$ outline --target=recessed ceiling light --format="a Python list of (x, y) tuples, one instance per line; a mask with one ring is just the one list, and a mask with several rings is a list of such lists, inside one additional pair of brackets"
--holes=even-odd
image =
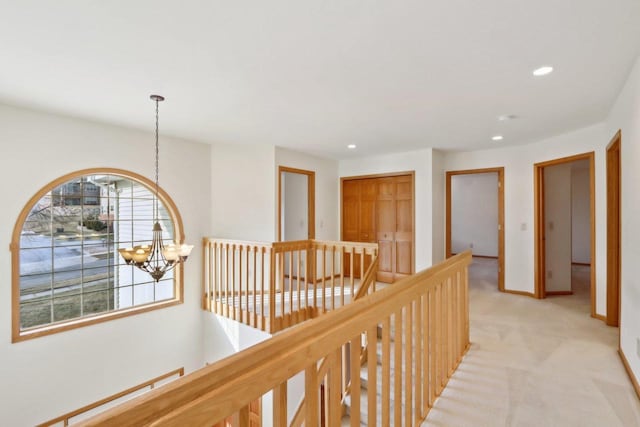
[(553, 67), (549, 66), (543, 66), (533, 71), (533, 75), (536, 76), (542, 76), (550, 74), (553, 70)]
[(349, 149), (355, 149), (358, 147), (354, 144), (350, 144), (346, 147)]
[(498, 141), (503, 140), (503, 136), (501, 135), (496, 135), (492, 137), (493, 142), (494, 141)]
[(507, 121), (517, 119), (518, 117), (517, 115), (509, 114), (505, 115), (502, 115), (498, 116), (498, 120), (501, 121)]

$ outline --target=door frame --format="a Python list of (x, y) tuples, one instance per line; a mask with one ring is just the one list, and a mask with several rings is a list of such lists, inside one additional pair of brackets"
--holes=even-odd
[(412, 252), (411, 261), (411, 274), (415, 274), (416, 242), (416, 227), (415, 210), (416, 200), (415, 171), (402, 171), (398, 172), (394, 172), (377, 174), (371, 174), (354, 176), (340, 177), (340, 192), (339, 196), (340, 200), (340, 239), (343, 240), (344, 232), (343, 209), (343, 189), (344, 181), (354, 180), (369, 179), (384, 178), (402, 176), (411, 176), (411, 181), (413, 194), (412, 199), (411, 211), (412, 215), (412, 237), (411, 254)]
[(308, 184), (307, 186), (308, 213), (308, 239), (315, 239), (315, 172), (307, 170), (300, 169), (279, 165), (278, 168), (278, 198), (277, 203), (278, 207), (277, 224), (277, 241), (282, 241), (282, 189), (282, 172), (286, 172), (306, 175)]
[(621, 130), (618, 130), (606, 148), (607, 200), (607, 297), (606, 324), (610, 326), (620, 326), (621, 292), (621, 188)]
[(595, 284), (596, 273), (595, 269), (596, 263), (596, 251), (595, 192), (595, 151), (555, 159), (534, 164), (534, 296), (539, 299), (546, 298), (546, 285), (545, 268), (546, 264), (545, 231), (544, 174), (544, 168), (560, 164), (569, 163), (579, 160), (589, 160), (590, 216), (590, 283), (591, 317), (597, 317), (595, 310), (596, 304), (596, 291)]
[(451, 199), (451, 182), (452, 176), (461, 175), (467, 175), (487, 173), (498, 173), (498, 290), (505, 293), (505, 231), (504, 223), (505, 219), (504, 210), (505, 205), (504, 200), (504, 167), (494, 167), (492, 168), (487, 168), (463, 170), (451, 171), (446, 171), (446, 217), (445, 232), (446, 258), (452, 257), (451, 245), (452, 247), (451, 236), (452, 232), (451, 207), (452, 202)]

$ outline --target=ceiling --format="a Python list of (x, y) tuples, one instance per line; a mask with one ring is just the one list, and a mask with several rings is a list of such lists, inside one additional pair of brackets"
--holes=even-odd
[[(275, 0), (271, 1), (157, 0), (58, 0), (52, 3), (35, 0), (0, 0), (0, 102), (152, 131), (154, 108), (147, 95), (158, 92), (168, 99), (160, 108), (160, 133), (203, 142), (276, 145), (337, 159), (431, 147), (449, 150), (469, 150), (526, 143), (604, 120), (640, 51), (640, 0), (430, 0), (399, 1), (385, 0)], [(545, 77), (532, 77), (532, 70), (542, 65), (552, 65), (556, 71)], [(515, 114), (519, 119), (499, 122), (498, 115)], [(490, 141), (495, 133), (505, 136), (501, 142)], [(347, 150), (347, 144), (357, 144), (357, 150)]]

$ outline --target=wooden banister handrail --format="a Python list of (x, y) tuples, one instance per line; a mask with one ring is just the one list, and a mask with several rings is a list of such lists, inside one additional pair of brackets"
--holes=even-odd
[[(312, 321), (285, 331), (268, 340), (204, 368), (90, 419), (81, 424), (87, 426), (138, 426), (142, 425), (171, 426), (208, 426), (245, 407), (252, 401), (278, 386), (301, 371), (308, 371), (311, 379), (316, 376), (318, 361), (331, 354), (342, 345), (365, 331), (375, 333), (381, 319), (387, 319), (432, 291), (440, 298), (455, 291), (445, 290), (441, 286), (455, 276), (464, 282), (463, 290), (466, 294), (466, 269), (471, 260), (471, 253), (467, 251), (419, 273), (401, 280), (393, 285), (333, 311)], [(449, 349), (461, 347), (461, 352), (468, 347), (468, 318), (464, 321), (459, 310), (454, 317), (459, 333), (455, 343), (448, 342)], [(462, 356), (449, 351), (447, 358), (458, 360)], [(316, 405), (313, 401), (306, 413), (311, 414)], [(317, 393), (313, 386), (306, 386), (308, 391)], [(466, 308), (463, 302), (456, 307)], [(446, 383), (443, 377), (440, 383)]]
[(62, 422), (67, 427), (69, 420), (82, 414), (90, 411), (104, 405), (148, 387), (152, 388), (158, 383), (174, 376), (182, 377), (184, 374), (184, 369), (183, 367), (154, 378), (141, 384), (137, 385), (93, 403), (87, 405), (40, 424), (36, 427), (48, 427)]

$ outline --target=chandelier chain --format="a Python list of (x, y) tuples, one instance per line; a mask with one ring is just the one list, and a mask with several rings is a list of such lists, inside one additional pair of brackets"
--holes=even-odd
[(181, 244), (178, 242), (165, 245), (163, 241), (163, 230), (160, 224), (159, 211), (159, 102), (164, 100), (164, 97), (157, 95), (151, 95), (150, 98), (156, 102), (155, 120), (155, 196), (153, 200), (153, 213), (154, 225), (152, 229), (152, 235), (151, 244), (145, 244), (134, 246), (130, 248), (119, 248), (119, 252), (125, 261), (127, 265), (133, 265), (143, 271), (148, 272), (157, 283), (164, 276), (166, 272), (176, 267), (176, 265), (185, 262), (191, 251), (194, 245)]
[(156, 112), (155, 135), (155, 185), (156, 197), (158, 196), (159, 188), (159, 100), (157, 99), (155, 100), (156, 106)]

